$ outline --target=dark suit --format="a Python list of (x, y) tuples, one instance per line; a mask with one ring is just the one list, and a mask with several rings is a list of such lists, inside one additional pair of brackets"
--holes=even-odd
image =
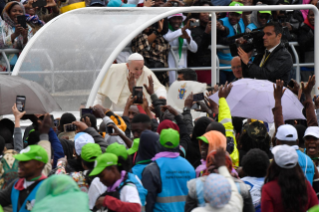
[(252, 63), (248, 69), (248, 66), (243, 63), (242, 64), (243, 72), (243, 76), (244, 78), (248, 78), (265, 79), (275, 83), (277, 79), (283, 80), (285, 85), (287, 85), (289, 81), (289, 79), (290, 71), (293, 65), (292, 57), (291, 56), (287, 49), (282, 45), (284, 44), (279, 44), (276, 48), (269, 56), (268, 58), (264, 63), (262, 67), (260, 67), (260, 64), (263, 58), (263, 55), (257, 55)]

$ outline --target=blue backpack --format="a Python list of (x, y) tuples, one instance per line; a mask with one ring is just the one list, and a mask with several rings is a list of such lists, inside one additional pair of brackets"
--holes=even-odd
[(127, 173), (127, 178), (120, 184), (119, 189), (120, 191), (126, 184), (131, 183), (135, 185), (138, 191), (139, 195), (142, 205), (143, 206), (145, 206), (146, 198), (148, 192), (138, 180), (137, 181), (136, 175), (132, 174), (134, 173)]

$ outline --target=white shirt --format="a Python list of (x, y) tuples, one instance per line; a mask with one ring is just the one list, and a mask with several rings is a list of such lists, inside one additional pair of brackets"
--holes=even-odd
[[(169, 51), (168, 60), (168, 64), (169, 68), (186, 68), (187, 66), (187, 49), (183, 49), (182, 51), (181, 58), (179, 58), (179, 53), (177, 48), (175, 51), (174, 49), (174, 54), (177, 58), (178, 64), (175, 64), (174, 55), (170, 52)], [(171, 46), (177, 47), (179, 46), (179, 42), (178, 38), (183, 35), (182, 30), (183, 29), (179, 29), (174, 31), (168, 30), (168, 32), (163, 36), (166, 41), (168, 41)], [(187, 47), (190, 52), (196, 53), (198, 48), (197, 44), (193, 39), (191, 35), (191, 31), (187, 29), (186, 28), (186, 32), (189, 36), (190, 38), (190, 42), (189, 44), (185, 38), (183, 42), (183, 47)], [(169, 71), (169, 84), (172, 84), (176, 79), (176, 72), (172, 71)]]
[[(91, 184), (91, 185), (88, 192), (89, 200), (89, 206), (91, 210), (94, 208), (96, 201), (100, 195), (101, 195), (107, 191), (107, 187), (102, 183), (101, 182), (99, 177), (95, 177)], [(129, 183), (123, 187), (120, 192), (120, 200), (124, 202), (137, 203), (141, 205), (141, 200), (140, 200), (138, 191), (135, 185), (130, 183)], [(137, 176), (136, 178), (139, 180)]]
[(271, 54), (275, 49), (276, 48), (278, 48), (276, 47), (280, 45), (281, 42), (279, 42), (279, 44), (278, 44), (274, 47), (268, 50)]

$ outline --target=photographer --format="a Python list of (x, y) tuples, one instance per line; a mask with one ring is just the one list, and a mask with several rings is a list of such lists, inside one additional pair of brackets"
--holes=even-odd
[[(229, 45), (235, 42), (235, 39), (231, 41), (228, 41), (228, 38), (245, 32), (245, 25), (242, 18), (241, 17), (242, 13), (241, 11), (237, 11), (235, 12), (230, 12), (228, 17), (227, 17), (220, 19), (217, 25), (217, 43), (220, 44), (225, 45)], [(233, 57), (232, 56), (229, 49), (218, 49), (217, 52), (220, 62), (220, 66), (231, 66), (231, 61)], [(226, 81), (230, 82), (234, 80), (234, 76), (231, 69), (223, 69), (220, 73), (220, 83), (224, 85)], [(232, 6), (243, 6), (243, 4), (237, 2), (233, 2), (229, 5)], [(229, 31), (229, 33), (226, 32)]]
[(286, 48), (281, 44), (282, 32), (283, 34), (282, 28), (279, 23), (271, 22), (266, 24), (264, 30), (263, 28), (264, 34), (263, 39), (266, 50), (262, 56), (261, 54), (256, 56), (253, 62), (250, 60), (251, 52), (247, 53), (240, 47), (238, 49), (238, 54), (242, 61), (243, 71), (243, 77), (261, 79), (266, 79), (273, 82), (276, 82), (276, 79), (280, 79), (284, 81), (285, 85), (287, 85), (289, 78), (289, 74), (293, 64), (292, 58), (290, 54)]
[[(283, 27), (287, 27), (288, 31), (287, 29), (286, 35), (285, 35), (289, 42), (290, 41), (296, 41), (300, 24), (304, 21), (302, 14), (299, 10), (289, 11), (291, 10), (285, 10), (281, 11), (277, 11), (273, 13), (273, 19), (274, 21), (278, 21), (282, 26)], [(289, 5), (287, 1), (288, 0), (279, 0), (277, 4), (280, 5)], [(289, 30), (289, 34), (288, 32)]]
[[(163, 37), (171, 46), (176, 47), (177, 45), (178, 49), (173, 51), (176, 56), (178, 64), (175, 64), (174, 55), (169, 51), (168, 62), (169, 68), (187, 68), (187, 50), (182, 48), (186, 46), (188, 50), (192, 52), (197, 52), (198, 47), (196, 43), (193, 39), (191, 35), (190, 29), (194, 28), (190, 23), (196, 20), (191, 19), (183, 26), (183, 22), (187, 18), (181, 13), (179, 13), (168, 17), (169, 25), (168, 23), (169, 28), (168, 32)], [(169, 83), (171, 84), (177, 79), (175, 72), (169, 72)]]
[[(25, 29), (20, 25), (18, 21), (17, 16), (25, 15), (25, 11), (23, 6), (21, 3), (14, 1), (11, 2), (7, 3), (4, 9), (2, 14), (3, 16), (3, 20), (1, 20), (0, 31), (1, 36), (0, 43), (0, 48), (2, 49), (7, 48), (11, 48), (18, 49), (22, 50), (27, 43), (29, 39), (33, 36), (32, 28), (27, 24)], [(11, 66), (14, 66), (18, 58), (18, 54), (7, 54), (7, 57)], [(0, 71), (6, 71), (7, 67), (5, 58), (2, 55), (0, 58)]]

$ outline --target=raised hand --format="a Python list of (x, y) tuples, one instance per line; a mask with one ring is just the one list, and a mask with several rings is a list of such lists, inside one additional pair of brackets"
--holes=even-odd
[(302, 89), (302, 91), (306, 97), (307, 98), (311, 98), (311, 92), (315, 84), (315, 75), (311, 76), (313, 77), (309, 76), (309, 79), (307, 85), (305, 86), (303, 82), (301, 83)]
[(149, 84), (148, 87), (145, 83), (144, 86), (144, 87), (149, 95), (155, 94), (154, 93), (154, 84), (151, 74), (149, 77), (148, 75), (148, 80)]
[(276, 101), (281, 101), (281, 99), (286, 89), (286, 88), (283, 89), (284, 82), (281, 80), (276, 80), (276, 86), (275, 84), (273, 85), (274, 89), (274, 97), (275, 101), (278, 100)]
[(222, 85), (219, 90), (219, 93), (218, 94), (219, 98), (225, 98), (225, 100), (228, 96), (231, 90), (233, 85), (230, 83), (229, 85), (228, 82), (226, 82), (224, 86)]

